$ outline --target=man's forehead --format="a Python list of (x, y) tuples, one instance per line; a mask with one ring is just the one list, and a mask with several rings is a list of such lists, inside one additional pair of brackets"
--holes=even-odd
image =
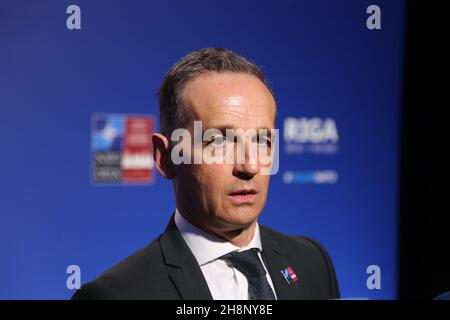
[(224, 104), (235, 105), (243, 105), (250, 106), (255, 103), (260, 104), (269, 104), (274, 103), (273, 98), (269, 90), (264, 83), (256, 77), (252, 75), (241, 73), (224, 73), (210, 72), (191, 79), (186, 85), (183, 96), (189, 103), (196, 104), (200, 104), (212, 106), (219, 106)]
[(231, 110), (227, 110), (223, 112), (212, 113), (207, 115), (204, 115), (198, 119), (203, 122), (204, 127), (220, 128), (243, 129), (273, 128), (275, 123), (274, 117), (267, 113), (265, 115), (263, 112), (259, 113), (243, 112), (234, 112)]
[(269, 126), (273, 126), (275, 118), (275, 102), (270, 92), (265, 85), (254, 76), (243, 74), (219, 74), (215, 74), (192, 80), (187, 87), (184, 95), (186, 111), (192, 114), (196, 120), (200, 120), (205, 121), (214, 126), (223, 126), (232, 121), (237, 122), (241, 122), (240, 127), (244, 124), (252, 127)]

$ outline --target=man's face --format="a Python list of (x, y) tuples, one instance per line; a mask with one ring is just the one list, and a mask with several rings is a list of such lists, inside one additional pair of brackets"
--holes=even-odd
[[(245, 136), (245, 164), (238, 164), (235, 156), (233, 164), (222, 163), (206, 164), (182, 164), (175, 167), (175, 177), (174, 182), (177, 204), (181, 206), (180, 210), (194, 219), (199, 223), (213, 231), (228, 231), (241, 229), (254, 223), (265, 206), (270, 175), (261, 175), (260, 170), (261, 166), (258, 159), (252, 164), (249, 159), (252, 145), (257, 146), (265, 137), (258, 137), (259, 128), (274, 129), (276, 108), (274, 100), (269, 90), (259, 79), (252, 75), (241, 73), (223, 73), (209, 72), (190, 80), (185, 87), (182, 96), (186, 114), (189, 120), (185, 127), (189, 130), (193, 138), (194, 127), (193, 120), (201, 121), (203, 132), (209, 128), (215, 128), (222, 130), (226, 128), (247, 130), (254, 129), (257, 136)], [(227, 140), (219, 136), (214, 136), (211, 142), (201, 142), (203, 148), (212, 143), (215, 148), (223, 146), (224, 151), (226, 146), (231, 147), (234, 152), (238, 149), (236, 141)]]

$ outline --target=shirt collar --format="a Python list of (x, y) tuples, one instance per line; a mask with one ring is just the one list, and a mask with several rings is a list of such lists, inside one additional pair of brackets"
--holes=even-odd
[(262, 252), (259, 226), (257, 222), (256, 225), (253, 237), (249, 244), (245, 247), (239, 247), (206, 232), (189, 223), (180, 213), (177, 208), (176, 210), (174, 219), (177, 227), (181, 234), (200, 266), (201, 266), (223, 256), (224, 255), (233, 251), (242, 251), (255, 248)]

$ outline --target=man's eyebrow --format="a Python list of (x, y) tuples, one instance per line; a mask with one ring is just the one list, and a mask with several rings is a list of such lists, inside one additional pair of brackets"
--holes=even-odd
[[(203, 134), (206, 130), (211, 129), (216, 129), (220, 131), (225, 137), (226, 134), (226, 130), (228, 129), (237, 130), (241, 129), (245, 131), (247, 131), (241, 128), (237, 128), (233, 125), (221, 125), (219, 126), (218, 126), (203, 128)], [(272, 135), (272, 130), (274, 130), (267, 127), (260, 127), (257, 129), (253, 129), (256, 130), (257, 134), (259, 134), (260, 130), (266, 130), (266, 136), (270, 138)], [(254, 128), (250, 128), (250, 130), (252, 129)]]

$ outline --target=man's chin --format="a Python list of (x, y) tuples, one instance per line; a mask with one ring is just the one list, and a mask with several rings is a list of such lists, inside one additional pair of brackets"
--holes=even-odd
[(240, 207), (239, 210), (232, 210), (234, 211), (223, 216), (219, 217), (219, 219), (223, 225), (231, 230), (244, 229), (249, 227), (256, 222), (256, 221), (260, 213), (255, 213), (252, 209), (252, 211), (247, 210), (243, 210)]

